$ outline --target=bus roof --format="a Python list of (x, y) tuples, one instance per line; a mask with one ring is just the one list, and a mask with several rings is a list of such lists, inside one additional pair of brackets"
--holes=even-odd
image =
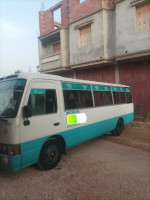
[(130, 86), (119, 84), (109, 83), (103, 82), (93, 81), (77, 79), (70, 78), (66, 78), (61, 76), (49, 74), (33, 73), (20, 73), (18, 74), (9, 76), (1, 78), (0, 81), (2, 80), (15, 79), (24, 79), (28, 80), (37, 79), (54, 80), (64, 82), (69, 82), (89, 84), (105, 85), (112, 86), (124, 87), (128, 87)]

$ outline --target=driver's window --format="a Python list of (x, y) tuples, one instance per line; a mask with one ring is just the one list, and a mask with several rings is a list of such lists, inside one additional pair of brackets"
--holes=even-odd
[(57, 111), (57, 105), (56, 90), (52, 89), (31, 89), (29, 98), (28, 103), (28, 104), (31, 108), (32, 114), (32, 116), (48, 114), (52, 113), (56, 113)]

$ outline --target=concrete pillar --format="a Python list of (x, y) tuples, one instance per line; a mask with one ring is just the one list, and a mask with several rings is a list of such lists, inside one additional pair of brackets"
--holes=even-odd
[(118, 84), (120, 83), (120, 77), (119, 68), (119, 64), (116, 64), (115, 69), (115, 83)]
[(67, 28), (68, 27), (69, 19), (69, 0), (64, 0), (62, 1), (61, 12), (61, 20), (62, 26), (63, 28)]
[(76, 79), (76, 71), (73, 71), (73, 78)]
[(38, 45), (39, 59), (39, 67), (41, 65), (41, 61), (43, 53), (42, 52), (42, 44), (40, 39), (38, 39)]
[(70, 60), (69, 45), (69, 29), (67, 28), (62, 28), (60, 32), (61, 44), (61, 55), (62, 63), (62, 67), (68, 67), (70, 64)]
[[(104, 58), (107, 59), (114, 57), (115, 53), (115, 34), (114, 17), (114, 11), (112, 5), (113, 5), (112, 3), (113, 1), (102, 0), (103, 12), (103, 33), (104, 49)], [(111, 4), (108, 3), (111, 2)]]

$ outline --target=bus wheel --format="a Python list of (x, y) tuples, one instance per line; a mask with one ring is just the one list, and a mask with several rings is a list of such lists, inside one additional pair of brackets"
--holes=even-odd
[(54, 138), (55, 139), (51, 139), (47, 141), (46, 142), (42, 148), (40, 154), (38, 164), (39, 168), (43, 170), (49, 170), (55, 168), (59, 162), (61, 158), (62, 154), (61, 149), (61, 145), (58, 140)]
[(121, 119), (119, 119), (116, 126), (115, 130), (114, 130), (111, 132), (113, 136), (117, 136), (121, 135), (121, 134), (123, 130), (123, 120)]

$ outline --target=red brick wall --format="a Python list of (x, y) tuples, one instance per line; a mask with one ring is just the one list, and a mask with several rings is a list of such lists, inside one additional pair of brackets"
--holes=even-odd
[(40, 31), (40, 35), (43, 35), (48, 33), (53, 30), (54, 30), (54, 17), (53, 13), (47, 10), (45, 11), (40, 11), (39, 14), (39, 21)]
[[(39, 21), (40, 31), (40, 35), (44, 35), (54, 30), (54, 24), (57, 22), (54, 22), (54, 16), (53, 11), (47, 10), (45, 11), (40, 11), (39, 14)], [(62, 1), (61, 10), (61, 22), (60, 26), (64, 28), (68, 27), (69, 17), (69, 0), (64, 0)]]
[(94, 81), (103, 82), (115, 83), (115, 67), (113, 66), (109, 66), (111, 67), (103, 67), (90, 69), (80, 70), (76, 72), (76, 78), (79, 79)]
[[(80, 0), (64, 0), (62, 1), (61, 10), (61, 24), (63, 28), (68, 27), (69, 22), (72, 22), (97, 11), (102, 8), (102, 1), (103, 1), (103, 8), (113, 8), (114, 4), (114, 0), (87, 0), (83, 1), (85, 2), (80, 3)], [(44, 11), (40, 11), (39, 14), (40, 33), (40, 35), (43, 35), (49, 33), (49, 32), (54, 30), (54, 16), (52, 11), (48, 10)]]
[(115, 0), (103, 0), (103, 4), (102, 5), (104, 9), (113, 9), (115, 5)]
[(62, 27), (64, 28), (68, 27), (69, 19), (69, 0), (63, 0), (61, 8), (61, 19)]
[(101, 8), (102, 8), (102, 4), (101, 1), (103, 0), (87, 0), (81, 3), (80, 4), (80, 0), (70, 0), (70, 22), (72, 22), (90, 14), (94, 12), (95, 12)]

